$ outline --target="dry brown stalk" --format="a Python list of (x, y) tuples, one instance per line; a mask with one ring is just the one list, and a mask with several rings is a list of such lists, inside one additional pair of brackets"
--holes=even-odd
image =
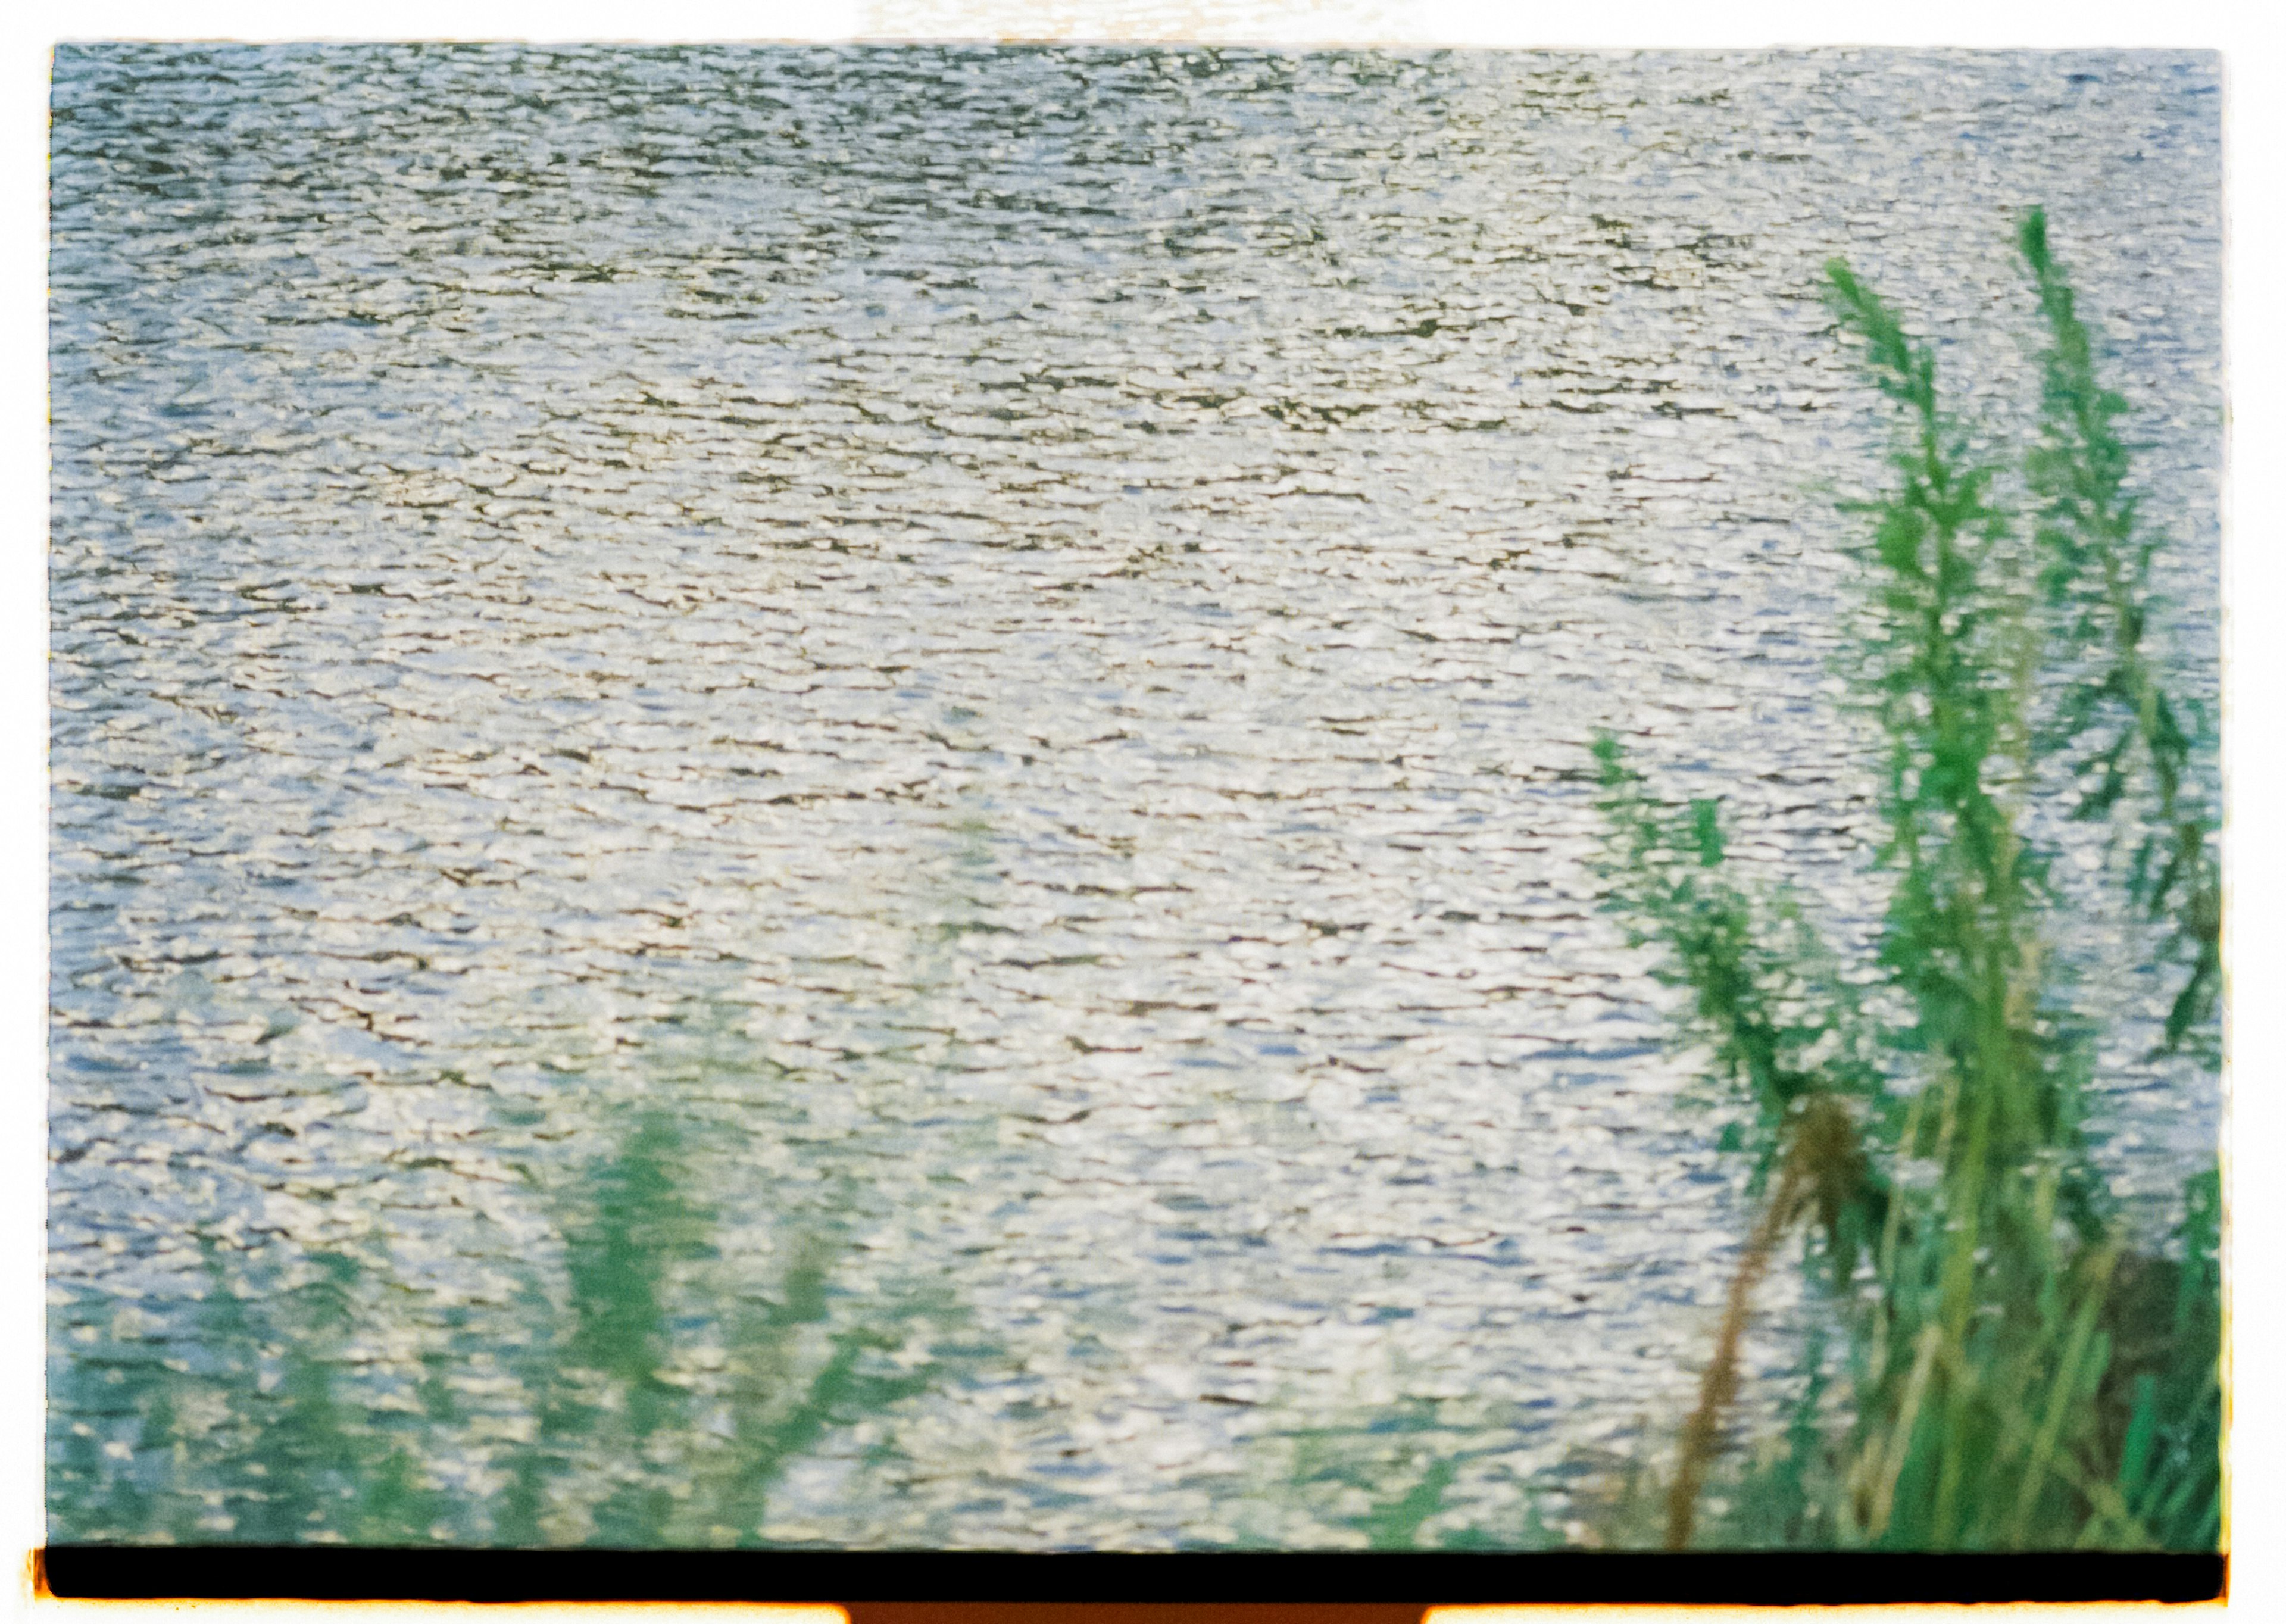
[(1702, 1378), (1699, 1403), (1684, 1429), (1676, 1477), (1669, 1494), (1667, 1545), (1670, 1549), (1686, 1549), (1693, 1534), (1696, 1504), (1707, 1467), (1717, 1449), (1722, 1416), (1737, 1394), (1737, 1352), (1752, 1306), (1752, 1298), (1780, 1242), (1804, 1203), (1815, 1197), (1829, 1229), (1846, 1195), (1848, 1183), (1863, 1174), (1854, 1124), (1843, 1105), (1828, 1096), (1817, 1096), (1808, 1100), (1796, 1121), (1778, 1181), (1730, 1281), (1714, 1354)]

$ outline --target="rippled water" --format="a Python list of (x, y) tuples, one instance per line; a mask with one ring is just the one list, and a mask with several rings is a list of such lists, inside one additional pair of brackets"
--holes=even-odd
[[(1850, 915), (1865, 806), (1828, 704), (1843, 493), (1873, 477), (1882, 421), (1809, 290), (1835, 251), (1928, 321), (1992, 412), (2029, 397), (2011, 220), (2041, 201), (2142, 406), (2153, 497), (2180, 538), (2187, 667), (2211, 685), (2220, 425), (2218, 67), (2211, 56), (1838, 53), (1651, 56), (1077, 49), (97, 48), (59, 51), (53, 131), (51, 1517), (58, 1537), (729, 1541), (1031, 1546), (1535, 1539), (1525, 1486), (1660, 1440), (1687, 1404), (1745, 1203), (1636, 955), (1596, 907), (1585, 740), (1611, 725), (1671, 784), (1721, 792)], [(2147, 1075), (2124, 1095), (2107, 1155), (2124, 1192), (2170, 1187), (2215, 1123), (2208, 1092)]]

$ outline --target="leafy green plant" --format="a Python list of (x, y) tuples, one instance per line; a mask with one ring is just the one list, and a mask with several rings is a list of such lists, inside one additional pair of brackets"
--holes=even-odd
[(533, 1268), (520, 1296), (519, 1344), (485, 1343), (476, 1389), (506, 1389), (478, 1418), (451, 1368), (469, 1361), (449, 1348), (431, 1349), (415, 1393), (391, 1393), (374, 1379), (374, 1343), (390, 1334), (389, 1300), (406, 1297), (387, 1269), (337, 1251), (308, 1254), (290, 1273), (209, 1244), (201, 1295), (171, 1324), (159, 1306), (81, 1305), (89, 1339), (57, 1359), (51, 1413), (50, 1509), (56, 1538), (111, 1541), (679, 1547), (758, 1544), (769, 1493), (787, 1467), (841, 1428), (916, 1394), (938, 1374), (927, 1361), (904, 1368), (887, 1358), (911, 1328), (832, 1312), (826, 1250), (804, 1245), (766, 1292), (742, 1291), (719, 1265), (710, 1211), (681, 1124), (654, 1111), (627, 1123), (557, 1196), (562, 1270)]
[(1513, 1416), (1502, 1417), (1501, 1407), (1415, 1398), (1392, 1405), (1314, 1414), (1307, 1423), (1266, 1429), (1249, 1439), (1249, 1447), (1273, 1462), (1268, 1480), (1249, 1499), (1277, 1515), (1273, 1531), (1252, 1530), (1239, 1549), (1279, 1549), (1325, 1545), (1382, 1550), (1552, 1549), (1563, 1541), (1542, 1520), (1542, 1485), (1528, 1485), (1519, 1504), (1499, 1515), (1470, 1514), (1453, 1493), (1467, 1470), (1478, 1470), (1512, 1438)]
[(2103, 1021), (2079, 992), (2072, 944), (2101, 931), (2105, 901), (2058, 878), (2073, 824), (2101, 825), (2116, 856), (2100, 873), (2156, 940), (2138, 974), (2170, 981), (2156, 1048), (2215, 1064), (2220, 907), (2204, 716), (2169, 695), (2152, 635), (2152, 565), (2164, 538), (2138, 511), (2118, 422), (2126, 403), (2096, 379), (2095, 346), (2035, 211), (2017, 240), (2046, 327), (2038, 435), (2021, 462), (2029, 525), (1996, 495), (2007, 466), (1973, 459), (1974, 433), (1943, 407), (1935, 356), (1841, 259), (1829, 263), (1827, 298), (1899, 424), (1888, 490), (1869, 505), (1853, 676), (1876, 735), (1884, 916), (1871, 958), (1847, 963), (1785, 889), (1748, 881), (1730, 861), (1720, 804), (1659, 805), (1609, 735), (1595, 744), (1610, 839), (1606, 895), (1689, 996), (1688, 1023), (1754, 1109), (1753, 1187), (1762, 1199), (1669, 1487), (1666, 1539), (1678, 1548), (1698, 1539), (1700, 1491), (1718, 1455), (1754, 1289), (1782, 1241), (1806, 1216), (1817, 1270), (1848, 1337), (1852, 1415), (1844, 1436), (1804, 1424), (1729, 1498), (1762, 1519), (1718, 1525), (1722, 1540), (1933, 1549), (2214, 1545), (2220, 1522), (2219, 1179), (2211, 1170), (2191, 1181), (2176, 1257), (2135, 1253), (2091, 1165), (2085, 1114)]

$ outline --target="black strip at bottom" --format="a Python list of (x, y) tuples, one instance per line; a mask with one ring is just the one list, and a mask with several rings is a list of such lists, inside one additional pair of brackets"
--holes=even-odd
[(1121, 1611), (1166, 1604), (1302, 1604), (1419, 1608), (1432, 1604), (1563, 1603), (1823, 1604), (2209, 1600), (2223, 1594), (2227, 1559), (2219, 1555), (2083, 1552), (2022, 1555), (1927, 1555), (1786, 1551), (1769, 1553), (1050, 1553), (877, 1551), (651, 1551), (62, 1545), (42, 1553), (46, 1592), (61, 1598), (776, 1601), (838, 1603), (851, 1608), (855, 1624), (898, 1624), (899, 1604), (1103, 1604)]

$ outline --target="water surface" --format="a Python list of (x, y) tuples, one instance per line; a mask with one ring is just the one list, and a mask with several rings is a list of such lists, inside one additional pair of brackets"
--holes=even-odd
[[(2140, 406), (2155, 511), (2180, 537), (2185, 670), (2211, 689), (2219, 413), (2219, 69), (2211, 56), (1871, 53), (1669, 55), (947, 48), (104, 47), (58, 52), (52, 164), (51, 1517), (55, 1538), (1107, 1546), (1537, 1541), (1563, 1525), (1565, 1476), (1661, 1443), (1689, 1404), (1746, 1201), (1639, 953), (1596, 908), (1587, 739), (1610, 726), (1674, 793), (1727, 793), (1747, 837), (1862, 926), (1867, 801), (1831, 700), (1846, 494), (1876, 477), (1883, 421), (1811, 291), (1837, 251), (1928, 324), (1969, 400), (2001, 417), (2031, 398), (2011, 223), (2040, 201)], [(2136, 1071), (2108, 1123), (2107, 1165), (2129, 1200), (2173, 1187), (2214, 1129), (2209, 1089)]]

